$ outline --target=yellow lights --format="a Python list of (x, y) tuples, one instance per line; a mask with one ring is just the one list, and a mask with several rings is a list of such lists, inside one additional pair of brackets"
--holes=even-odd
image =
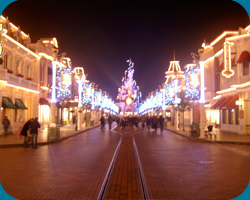
[(14, 24), (10, 23), (10, 24), (13, 28), (18, 30), (18, 29)]
[(53, 61), (53, 57), (48, 55), (45, 53), (40, 53), (38, 54), (41, 58), (42, 56), (45, 57), (45, 58), (50, 60)]
[(132, 99), (128, 97), (126, 100), (126, 104), (129, 105), (133, 104), (132, 103)]
[(227, 40), (224, 44), (224, 70), (222, 71), (222, 75), (226, 77), (227, 78), (229, 78), (234, 75), (234, 71), (232, 70), (231, 69), (231, 45), (233, 45), (229, 42)]
[(199, 79), (197, 74), (191, 74), (190, 77), (191, 81), (190, 84), (194, 86), (197, 86), (199, 83)]
[(242, 105), (240, 100), (237, 100), (236, 103), (236, 105), (239, 105), (237, 106)]
[(217, 94), (221, 94), (234, 91), (237, 89), (235, 88), (230, 88), (216, 92)]
[(67, 88), (71, 83), (71, 78), (70, 74), (63, 74), (62, 78), (63, 80), (62, 79), (62, 84), (66, 86)]
[(48, 90), (48, 87), (42, 86), (39, 87), (44, 90)]
[(217, 99), (221, 98), (221, 95), (217, 95), (217, 96), (212, 99)]
[(31, 92), (36, 93), (40, 93), (40, 91), (36, 91), (36, 90), (29, 89), (22, 87), (10, 84), (5, 84), (8, 86), (20, 89)]
[(205, 107), (211, 107), (211, 104), (207, 104), (205, 105), (203, 106)]
[(5, 34), (8, 32), (4, 32), (2, 35), (6, 38), (14, 43), (18, 46), (20, 47), (31, 54), (32, 55), (38, 59), (40, 59), (40, 57), (30, 50), (19, 43), (7, 35)]
[(233, 37), (226, 38), (226, 41), (232, 40), (239, 39), (247, 37), (249, 37), (250, 35), (249, 33), (246, 34), (237, 36), (233, 36)]
[(250, 85), (250, 81), (242, 84), (234, 85), (233, 85), (230, 87), (237, 88), (241, 88), (246, 87)]
[(212, 46), (213, 46), (218, 42), (224, 37), (228, 34), (234, 34), (238, 35), (238, 32), (234, 31), (226, 31), (224, 32), (213, 41), (210, 45), (206, 46), (204, 42), (202, 45), (203, 48), (204, 46), (204, 49), (208, 48), (212, 48)]
[(58, 47), (58, 43), (56, 38), (53, 38), (51, 42), (49, 43), (53, 44), (57, 49)]
[(44, 40), (43, 43), (48, 44), (46, 43), (50, 43), (50, 41), (46, 40)]

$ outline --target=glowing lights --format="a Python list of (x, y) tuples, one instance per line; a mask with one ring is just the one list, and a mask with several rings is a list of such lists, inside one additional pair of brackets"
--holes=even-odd
[(126, 100), (126, 104), (129, 105), (133, 104), (132, 103), (132, 99), (128, 97)]
[(231, 92), (236, 90), (236, 88), (229, 88), (224, 90), (218, 91), (215, 93), (220, 94)]
[(194, 64), (189, 64), (183, 68), (187, 70), (185, 70), (185, 98), (191, 100), (198, 100), (200, 96), (199, 86), (200, 84), (199, 77), (200, 71), (199, 67), (198, 67)]
[(15, 44), (19, 47), (20, 47), (31, 54), (32, 55), (38, 59), (40, 59), (40, 57), (30, 50), (19, 43), (7, 35), (6, 36), (7, 31), (6, 33), (4, 30), (2, 35), (9, 40)]
[(229, 42), (227, 40), (224, 44), (224, 70), (222, 71), (222, 75), (226, 77), (227, 78), (229, 78), (234, 75), (234, 71), (232, 70), (231, 69), (231, 45), (233, 45)]
[(15, 85), (9, 84), (5, 84), (8, 86), (16, 88), (21, 89), (25, 91), (27, 91), (35, 93), (40, 93), (40, 91), (38, 91), (26, 88)]
[(45, 57), (45, 58), (50, 60), (53, 61), (53, 57), (48, 55), (45, 53), (39, 53), (38, 55), (41, 57)]

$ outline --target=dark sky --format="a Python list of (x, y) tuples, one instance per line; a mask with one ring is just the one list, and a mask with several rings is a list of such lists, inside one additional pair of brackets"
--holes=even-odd
[(19, 0), (9, 5), (2, 13), (4, 17), (8, 16), (10, 21), (15, 25), (20, 27), (23, 32), (30, 34), (32, 42), (36, 42), (38, 39), (46, 37), (56, 37), (59, 44), (59, 54), (65, 52), (72, 60), (73, 67), (80, 66), (84, 68), (89, 80), (98, 84), (101, 89), (105, 90), (115, 99), (125, 70), (129, 67), (125, 61), (131, 57), (135, 68), (134, 78), (142, 91), (143, 99), (165, 81), (165, 72), (168, 70), (169, 62), (173, 60), (173, 53), (174, 49), (176, 60), (179, 60), (181, 68), (192, 61), (190, 54), (192, 52), (196, 53), (205, 39), (210, 43), (225, 30), (238, 30), (239, 27), (245, 28), (249, 23), (249, 18), (247, 13), (243, 7), (234, 1), (228, 0), (153, 0), (101, 0), (90, 0), (86, 1), (73, 0), (69, 1), (57, 0)]

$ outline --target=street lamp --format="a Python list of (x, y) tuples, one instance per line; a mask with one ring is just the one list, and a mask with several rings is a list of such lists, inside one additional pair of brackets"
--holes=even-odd
[[(78, 112), (81, 112), (82, 102), (81, 97), (83, 96), (81, 95), (83, 88), (83, 84), (88, 82), (90, 81), (86, 80), (86, 75), (85, 75), (83, 67), (77, 67), (75, 68), (74, 69), (74, 73), (76, 81), (78, 84), (78, 105), (76, 117), (76, 131), (80, 126), (81, 128), (81, 114), (80, 116), (80, 120), (79, 120), (78, 119)], [(78, 126), (77, 128), (77, 125), (78, 121), (79, 121), (79, 125)]]

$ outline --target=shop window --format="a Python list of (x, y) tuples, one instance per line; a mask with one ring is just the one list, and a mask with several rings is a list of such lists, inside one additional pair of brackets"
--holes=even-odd
[(234, 124), (234, 111), (236, 110), (232, 109), (228, 109), (228, 123), (230, 124)]
[(244, 77), (245, 75), (249, 75), (249, 62), (248, 61), (244, 61), (243, 64), (243, 73)]
[(223, 124), (227, 124), (227, 112), (226, 111), (228, 110), (223, 109), (222, 112), (222, 122)]
[(239, 113), (239, 109), (235, 109), (235, 124), (239, 125), (239, 120), (240, 118)]

